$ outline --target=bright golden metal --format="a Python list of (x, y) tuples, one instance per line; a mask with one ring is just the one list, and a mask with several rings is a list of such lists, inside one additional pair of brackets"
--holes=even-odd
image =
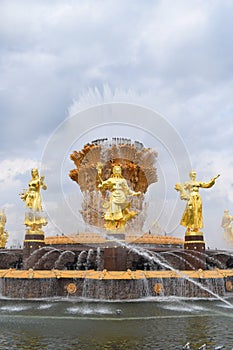
[(187, 227), (186, 235), (189, 235), (189, 233), (197, 232), (203, 227), (202, 208), (202, 201), (201, 197), (199, 193), (199, 188), (208, 188), (212, 187), (215, 183), (215, 181), (220, 175), (215, 176), (208, 182), (196, 181), (196, 172), (192, 170), (189, 175), (191, 179), (183, 184), (178, 183), (175, 185), (175, 189), (180, 192), (180, 199), (188, 201), (182, 217), (180, 224)]
[[(109, 244), (109, 240), (98, 234), (92, 233), (80, 233), (75, 235), (69, 236), (51, 236), (45, 237), (45, 245), (55, 245), (60, 244), (58, 245), (71, 244), (100, 244), (108, 242)], [(180, 238), (169, 236), (156, 236), (149, 234), (145, 233), (145, 234), (139, 237), (135, 235), (126, 235), (125, 240), (127, 242), (137, 244), (150, 244), (161, 245), (159, 244), (166, 245), (184, 245), (184, 240)]]
[(44, 240), (40, 240), (32, 239), (30, 240), (24, 240), (24, 242), (31, 242), (44, 243)]
[(5, 248), (9, 235), (7, 231), (5, 229), (6, 220), (6, 216), (4, 210), (2, 209), (0, 213), (0, 248)]
[(109, 271), (105, 270), (101, 271), (87, 270), (83, 271), (77, 270), (35, 270), (31, 269), (27, 270), (5, 269), (0, 270), (0, 278), (16, 278), (32, 279), (30, 278), (39, 279), (53, 278), (60, 279), (91, 279), (118, 280), (144, 279), (156, 278), (187, 278), (185, 277), (194, 278), (198, 278), (205, 279), (233, 277), (233, 269), (222, 270), (218, 269), (210, 270), (194, 270), (172, 271), (168, 270), (144, 271), (140, 270), (132, 271)]
[(156, 295), (157, 295), (161, 294), (164, 290), (163, 284), (161, 283), (156, 283), (153, 288), (154, 291)]
[(66, 289), (69, 295), (70, 293), (71, 295), (76, 293), (77, 289), (77, 285), (74, 283), (69, 283), (66, 287)]
[(102, 180), (101, 173), (101, 167), (98, 163), (97, 167), (100, 184), (97, 186), (101, 189), (106, 189), (110, 190), (111, 194), (109, 200), (105, 203), (104, 207), (107, 209), (104, 216), (105, 224), (105, 228), (110, 231), (123, 232), (125, 231), (126, 222), (136, 216), (138, 214), (134, 211), (129, 211), (130, 204), (127, 200), (127, 195), (134, 196), (140, 196), (142, 192), (136, 192), (130, 189), (126, 181), (123, 177), (121, 171), (121, 166), (118, 165), (113, 167), (113, 172), (110, 178), (104, 181)]
[(233, 288), (233, 286), (231, 281), (226, 281), (226, 289), (228, 292), (232, 292)]
[(28, 189), (23, 191), (20, 195), (21, 199), (26, 202), (26, 207), (28, 210), (25, 215), (24, 224), (30, 228), (28, 232), (31, 233), (39, 230), (42, 226), (47, 224), (47, 220), (43, 217), (42, 212), (42, 206), (40, 193), (40, 189), (46, 190), (47, 188), (44, 182), (44, 176), (39, 176), (38, 169), (34, 168), (31, 171), (32, 178), (31, 179), (28, 186)]

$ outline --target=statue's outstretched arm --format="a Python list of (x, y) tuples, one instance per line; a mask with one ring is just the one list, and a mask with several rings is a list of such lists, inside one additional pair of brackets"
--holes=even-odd
[(136, 192), (132, 190), (129, 190), (129, 195), (136, 196), (140, 196), (141, 194), (141, 192), (140, 191)]
[(40, 179), (40, 183), (43, 190), (46, 190), (47, 188), (47, 186), (44, 182), (44, 176), (41, 176)]
[(199, 186), (203, 188), (208, 188), (212, 187), (215, 183), (216, 179), (221, 175), (219, 174), (215, 176), (210, 180), (210, 181), (206, 183), (205, 182), (201, 182), (200, 181)]
[(131, 189), (127, 183), (126, 179), (124, 182), (124, 187), (123, 185), (124, 191), (127, 195), (134, 196), (140, 196), (141, 194), (141, 192), (139, 191), (137, 192)]
[(26, 201), (26, 199), (28, 195), (28, 190), (24, 189), (23, 192), (22, 192), (19, 194), (21, 199), (24, 201)]
[(190, 198), (189, 192), (188, 189), (188, 185), (185, 183), (186, 184), (176, 183), (175, 188), (176, 191), (180, 192), (180, 199), (183, 200), (189, 200)]

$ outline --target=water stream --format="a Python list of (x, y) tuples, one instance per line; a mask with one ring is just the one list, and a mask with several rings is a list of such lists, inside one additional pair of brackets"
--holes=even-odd
[(174, 272), (184, 279), (192, 283), (197, 286), (211, 295), (215, 298), (226, 304), (229, 307), (233, 309), (233, 305), (227, 300), (223, 298), (219, 295), (197, 281), (195, 280), (182, 273), (183, 272), (174, 268), (170, 265), (160, 260), (162, 260), (160, 254), (158, 253), (147, 250), (144, 248), (137, 248), (134, 246), (118, 240), (116, 240), (118, 244), (132, 250), (136, 253), (144, 257), (149, 261), (152, 261), (158, 264), (166, 269)]

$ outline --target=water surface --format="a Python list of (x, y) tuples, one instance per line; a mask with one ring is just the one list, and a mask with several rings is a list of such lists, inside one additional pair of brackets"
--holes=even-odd
[(233, 349), (233, 333), (232, 329), (233, 319), (233, 308), (219, 300), (187, 300), (176, 298), (150, 298), (142, 301), (126, 302), (100, 302), (75, 299), (59, 300), (55, 299), (30, 301), (0, 299), (0, 324), (1, 330), (0, 349), (10, 350), (14, 349), (67, 350), (83, 349), (114, 350), (145, 350), (154, 349), (158, 350), (181, 349), (186, 342), (190, 342), (192, 349), (196, 349), (206, 342), (208, 349), (224, 344), (226, 349)]

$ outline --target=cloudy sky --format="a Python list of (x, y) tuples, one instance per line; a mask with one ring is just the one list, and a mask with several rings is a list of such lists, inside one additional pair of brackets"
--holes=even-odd
[[(167, 173), (169, 158), (175, 157), (175, 167), (179, 169), (181, 159), (176, 155), (176, 144), (166, 145), (167, 139), (162, 137), (162, 143), (157, 142), (164, 130), (172, 130), (172, 137), (180, 139), (184, 146), (183, 153), (188, 153), (191, 166), (196, 169), (199, 180), (207, 181), (217, 173), (222, 174), (214, 188), (202, 191), (205, 214), (205, 231), (207, 243), (213, 246), (222, 241), (221, 217), (227, 207), (233, 215), (233, 164), (232, 151), (233, 121), (232, 117), (233, 101), (233, 2), (229, 0), (156, 0), (152, 1), (128, 0), (94, 0), (90, 1), (68, 0), (52, 1), (0, 0), (0, 114), (1, 118), (0, 157), (0, 207), (5, 208), (8, 220), (6, 227), (10, 234), (10, 243), (22, 239), (24, 230), (23, 221), (24, 204), (17, 195), (27, 186), (32, 166), (40, 166), (46, 152), (56, 134), (66, 130), (70, 131), (75, 122), (77, 137), (72, 136), (63, 153), (68, 157), (76, 140), (78, 146), (107, 133), (111, 136), (111, 125), (106, 122), (90, 132), (85, 132), (85, 119), (78, 112), (103, 103), (122, 102), (142, 106), (159, 114), (167, 126), (162, 132), (160, 123), (152, 128), (152, 137), (147, 137), (148, 131), (134, 132), (132, 127), (123, 129), (123, 120), (118, 128), (119, 133), (141, 138), (146, 147), (155, 147), (159, 152), (161, 177), (166, 197), (160, 209), (155, 205), (155, 221), (163, 210), (160, 225), (167, 231), (180, 236), (184, 231), (178, 224), (185, 202), (177, 208), (177, 219), (167, 228), (166, 219), (171, 203), (179, 200), (171, 184), (180, 180), (174, 171), (174, 177)], [(66, 230), (61, 222), (62, 205), (53, 202), (58, 194), (52, 185), (55, 174), (50, 171), (47, 177), (48, 187), (45, 207), (56, 212), (47, 230), (52, 234)], [(72, 183), (70, 189), (64, 179), (63, 195), (73, 203), (74, 199), (68, 191), (74, 192), (79, 188)], [(77, 222), (70, 226), (70, 219), (65, 227), (73, 231)], [(160, 204), (160, 198), (154, 199), (152, 194), (151, 209), (154, 201)], [(67, 172), (74, 167), (67, 161)], [(57, 177), (67, 176), (63, 170)], [(157, 182), (155, 192), (160, 195)], [(150, 129), (150, 125), (145, 125), (145, 130)], [(109, 123), (115, 121), (110, 116)], [(66, 132), (66, 142), (70, 138)]]

